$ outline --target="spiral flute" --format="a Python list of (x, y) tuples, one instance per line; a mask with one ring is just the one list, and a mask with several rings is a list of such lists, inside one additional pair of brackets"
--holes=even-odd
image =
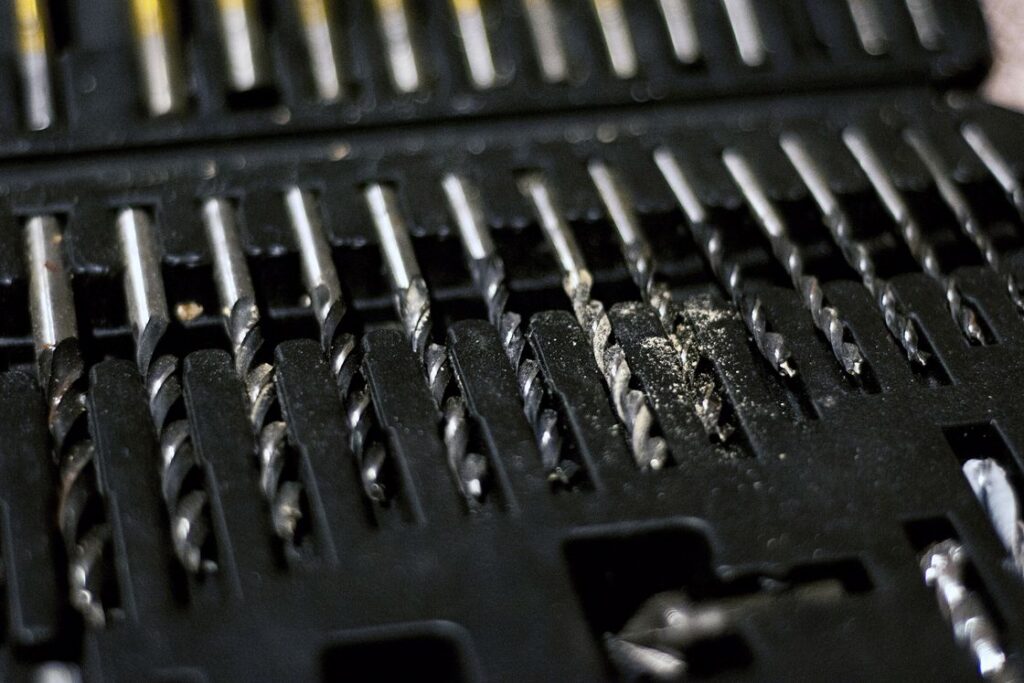
[(710, 217), (699, 198), (690, 179), (670, 149), (662, 147), (654, 151), (654, 160), (688, 219), (692, 236), (721, 285), (730, 296), (741, 315), (759, 351), (772, 367), (783, 376), (792, 377), (798, 374), (785, 339), (780, 333), (769, 331), (763, 305), (758, 296), (748, 291), (740, 264), (727, 256), (724, 249), (724, 239), (721, 229), (710, 222)]
[(670, 455), (667, 443), (664, 438), (652, 434), (656, 427), (656, 418), (649, 405), (648, 397), (642, 390), (631, 387), (632, 374), (622, 348), (613, 340), (611, 323), (601, 302), (591, 297), (593, 279), (573, 234), (562, 214), (552, 191), (543, 175), (538, 172), (528, 172), (518, 176), (520, 190), (531, 203), (542, 230), (555, 254), (563, 279), (563, 286), (577, 320), (590, 340), (594, 357), (604, 379), (616, 414), (626, 431), (631, 451), (637, 465), (643, 469), (661, 469), (668, 463)]
[(944, 289), (949, 310), (956, 324), (967, 339), (984, 344), (984, 335), (975, 312), (963, 298), (955, 277), (945, 275), (940, 268), (935, 252), (924, 238), (920, 227), (866, 135), (859, 129), (851, 127), (844, 130), (842, 136), (844, 142), (868, 178), (882, 202), (899, 228), (900, 233), (906, 245), (924, 273), (941, 284)]
[(161, 261), (149, 215), (137, 208), (124, 208), (117, 214), (117, 230), (124, 270), (124, 287), (130, 325), (135, 341), (137, 365), (145, 383), (151, 417), (158, 436), (161, 460), (161, 488), (171, 519), (171, 535), (174, 552), (183, 567), (192, 574), (215, 571), (215, 563), (204, 556), (203, 548), (209, 536), (208, 495), (198, 482), (204, 481), (201, 463), (194, 449), (185, 410), (177, 357), (169, 353), (153, 358), (170, 322), (161, 274)]
[(867, 247), (853, 236), (852, 222), (830, 187), (825, 173), (804, 142), (798, 135), (790, 133), (782, 136), (780, 144), (819, 208), (824, 222), (837, 246), (847, 262), (860, 276), (862, 284), (875, 301), (883, 317), (886, 327), (901, 345), (909, 360), (922, 366), (927, 363), (928, 355), (920, 348), (917, 330), (913, 321), (898, 300), (889, 283), (877, 275), (874, 262)]
[(31, 216), (25, 223), (26, 263), (28, 267), (31, 315), (39, 382), (45, 393), (48, 406), (48, 425), (53, 445), (53, 456), (59, 471), (58, 523), (66, 545), (68, 560), (69, 600), (91, 626), (100, 627), (106, 623), (106, 609), (102, 601), (104, 555), (108, 552), (109, 528), (102, 518), (102, 500), (97, 485), (94, 458), (94, 445), (86, 429), (87, 415), (85, 365), (78, 346), (78, 336), (73, 296), (63, 257), (62, 236), (57, 219), (50, 215)]
[(593, 160), (587, 167), (619, 240), (621, 249), (634, 282), (640, 290), (643, 300), (657, 312), (663, 327), (679, 358), (688, 380), (687, 391), (691, 391), (695, 411), (706, 432), (714, 435), (722, 442), (726, 441), (733, 431), (732, 426), (724, 422), (721, 415), (723, 403), (712, 380), (705, 382), (701, 388), (693, 386), (697, 366), (704, 355), (695, 335), (677, 324), (681, 313), (666, 283), (656, 281), (656, 263), (651, 245), (616, 172), (601, 160)]
[(422, 362), (430, 392), (443, 415), (443, 434), (449, 466), (463, 496), (471, 507), (478, 505), (486, 492), (489, 473), (486, 456), (469, 451), (469, 427), (464, 397), (452, 372), (447, 347), (432, 341), (432, 319), (429, 291), (417, 263), (404, 217), (400, 211), (393, 187), (371, 182), (364, 190), (364, 197), (377, 233), (391, 282), (396, 310), (414, 351)]

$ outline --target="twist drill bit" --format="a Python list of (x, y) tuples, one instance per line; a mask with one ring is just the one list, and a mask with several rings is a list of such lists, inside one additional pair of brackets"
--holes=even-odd
[(658, 5), (667, 28), (675, 56), (681, 63), (689, 65), (694, 64), (701, 59), (701, 45), (694, 18), (691, 0), (658, 0)]
[(755, 4), (750, 0), (721, 0), (726, 12), (736, 42), (739, 55), (744, 64), (749, 67), (760, 67), (767, 61), (767, 50), (762, 29), (755, 10)]
[(867, 247), (853, 236), (852, 222), (830, 187), (824, 171), (801, 138), (795, 134), (789, 133), (782, 136), (780, 144), (818, 206), (825, 224), (848, 264), (857, 272), (865, 289), (869, 292), (881, 311), (886, 327), (901, 345), (909, 360), (923, 366), (927, 363), (928, 355), (920, 349), (918, 334), (913, 321), (904, 310), (888, 282), (877, 275), (875, 264)]
[(496, 330), (516, 377), (526, 416), (534, 432), (543, 465), (550, 481), (570, 486), (579, 471), (579, 465), (563, 456), (563, 442), (558, 411), (549, 397), (539, 363), (531, 354), (522, 327), (522, 319), (519, 314), (508, 310), (509, 293), (506, 286), (504, 264), (492, 240), (484, 215), (478, 190), (464, 177), (449, 173), (442, 179), (442, 186), (459, 233), (472, 277), (485, 302), (491, 324)]
[(1024, 217), (1024, 187), (1009, 161), (999, 150), (984, 129), (977, 123), (966, 123), (961, 129), (962, 136), (1000, 186), (1019, 213)]
[(599, 24), (612, 70), (618, 79), (629, 79), (635, 77), (638, 71), (638, 60), (626, 13), (621, 0), (591, 0)]
[(36, 131), (49, 128), (55, 120), (54, 99), (50, 74), (51, 42), (48, 16), (45, 0), (13, 0), (13, 7), (17, 38), (18, 62), (23, 91), (25, 120), (29, 129)]
[(725, 442), (733, 431), (732, 426), (724, 422), (721, 415), (723, 403), (712, 380), (705, 381), (701, 388), (696, 387), (696, 369), (704, 354), (699, 347), (696, 335), (676, 324), (681, 314), (666, 283), (656, 281), (656, 262), (652, 248), (629, 199), (616, 173), (604, 161), (594, 160), (589, 163), (588, 170), (619, 239), (621, 249), (634, 282), (640, 290), (643, 300), (657, 312), (663, 327), (678, 356), (687, 378), (686, 391), (691, 394), (696, 414), (707, 433), (716, 435), (720, 441)]
[(443, 414), (443, 433), (449, 466), (463, 496), (471, 507), (477, 505), (485, 494), (489, 474), (487, 460), (483, 455), (469, 451), (469, 429), (464, 398), (452, 372), (447, 347), (432, 341), (432, 317), (429, 291), (417, 263), (404, 217), (399, 210), (394, 190), (389, 186), (373, 183), (364, 188), (364, 196), (379, 240), (393, 291), (395, 307), (410, 343), (423, 364), (428, 386), (436, 404)]
[(1018, 573), (1024, 575), (1024, 521), (1021, 517), (1021, 505), (1009, 474), (999, 462), (992, 458), (973, 458), (964, 462), (961, 469), (979, 503), (989, 519), (994, 530), (1006, 549)]
[(373, 0), (376, 7), (379, 28), (387, 54), (387, 65), (394, 89), (400, 94), (411, 94), (421, 89), (421, 74), (416, 51), (412, 36), (412, 25), (405, 0)]
[(519, 189), (531, 203), (542, 230), (555, 254), (563, 279), (563, 288), (568, 296), (575, 316), (590, 340), (594, 357), (603, 377), (617, 416), (625, 429), (635, 462), (642, 469), (660, 469), (667, 464), (670, 456), (667, 443), (663, 437), (651, 435), (656, 427), (656, 420), (644, 391), (630, 387), (632, 374), (622, 348), (613, 341), (611, 324), (602, 303), (591, 296), (593, 280), (571, 230), (564, 219), (546, 179), (539, 172), (528, 172), (519, 177)]
[(888, 50), (889, 37), (876, 0), (847, 0), (848, 8), (860, 43), (864, 51), (870, 56), (880, 56), (885, 54)]
[(924, 238), (919, 224), (864, 133), (856, 128), (848, 128), (843, 131), (843, 140), (868, 178), (882, 202), (899, 228), (900, 233), (909, 250), (925, 274), (939, 282), (944, 288), (948, 307), (957, 326), (968, 339), (984, 344), (984, 335), (976, 314), (963, 298), (955, 278), (944, 274), (941, 270), (934, 251)]
[(942, 49), (944, 41), (944, 33), (937, 8), (933, 0), (905, 0), (919, 42), (926, 50), (935, 51)]
[(344, 404), (350, 433), (350, 447), (358, 464), (364, 491), (370, 500), (385, 503), (390, 495), (383, 478), (383, 469), (387, 455), (386, 447), (374, 435), (379, 431), (371, 387), (365, 383), (359, 370), (361, 356), (355, 336), (341, 328), (346, 311), (344, 297), (318, 210), (311, 195), (297, 187), (290, 187), (284, 195), (301, 261), (302, 277), (319, 327), (321, 347), (326, 355)]
[(142, 80), (145, 104), (150, 117), (157, 117), (181, 112), (185, 105), (185, 85), (181, 64), (181, 56), (173, 4), (167, 0), (131, 0), (132, 25), (136, 44), (136, 56)]
[(265, 39), (254, 0), (215, 0), (217, 5), (219, 27), (224, 54), (229, 86), (233, 91), (241, 93), (250, 91), (266, 85), (269, 77)]
[(86, 428), (87, 416), (85, 365), (79, 349), (73, 296), (63, 257), (62, 236), (57, 219), (51, 215), (32, 216), (25, 223), (26, 260), (28, 267), (31, 317), (39, 381), (49, 405), (48, 425), (53, 445), (54, 459), (59, 471), (58, 512), (57, 517), (68, 555), (69, 600), (91, 626), (102, 627), (107, 619), (102, 597), (104, 558), (109, 540), (109, 529), (102, 516), (103, 503), (97, 485), (94, 460), (94, 445)]
[(556, 10), (551, 0), (522, 0), (542, 78), (549, 83), (562, 83), (569, 79), (569, 63), (560, 32), (560, 24)]
[(268, 363), (255, 364), (255, 357), (262, 343), (260, 316), (253, 285), (238, 232), (234, 207), (227, 199), (211, 197), (202, 204), (202, 218), (212, 256), (215, 281), (226, 331), (231, 343), (236, 372), (244, 384), (249, 408), (249, 420), (257, 440), (257, 452), (260, 469), (260, 489), (270, 506), (273, 527), (278, 537), (289, 543), (293, 540), (301, 515), (302, 486), (298, 481), (283, 479), (287, 453), (287, 425), (283, 420), (269, 420), (270, 411), (278, 399), (274, 367)]
[(340, 65), (339, 40), (328, 0), (295, 0), (297, 10), (302, 28), (303, 38), (310, 66), (310, 70), (318, 100), (323, 103), (331, 103), (339, 101), (344, 95), (344, 82)]
[(744, 156), (736, 150), (729, 149), (723, 153), (723, 160), (732, 177), (754, 214), (763, 233), (770, 243), (776, 259), (791, 278), (793, 287), (799, 294), (815, 325), (827, 339), (835, 357), (847, 374), (855, 376), (860, 374), (863, 360), (859, 347), (854, 343), (846, 341), (849, 333), (846, 323), (841, 319), (836, 308), (826, 305), (824, 293), (817, 278), (804, 273), (804, 263), (799, 248), (790, 236), (785, 221), (769, 198), (763, 186)]
[(117, 214), (117, 229), (124, 269), (124, 287), (131, 329), (135, 340), (137, 363), (145, 382), (151, 416), (160, 444), (162, 492), (171, 517), (171, 537), (175, 554), (185, 569), (192, 573), (215, 571), (215, 564), (204, 556), (203, 547), (209, 535), (207, 493), (199, 486), (190, 485), (190, 481), (202, 480), (203, 474), (198, 455), (194, 450), (187, 420), (185, 410), (177, 357), (167, 354), (152, 358), (170, 323), (161, 273), (161, 263), (151, 223), (145, 211), (126, 207)]
[(691, 181), (671, 150), (663, 147), (654, 151), (654, 160), (687, 217), (692, 235), (719, 282), (732, 299), (740, 313), (759, 351), (772, 367), (783, 376), (794, 377), (797, 371), (791, 360), (791, 354), (784, 338), (780, 333), (768, 331), (763, 305), (758, 296), (748, 291), (740, 264), (728, 258), (724, 248), (724, 237), (720, 228), (710, 223), (710, 217), (698, 196)]
[(494, 87), (497, 82), (497, 72), (493, 57), (481, 0), (451, 0), (469, 74), (475, 88), (485, 90)]

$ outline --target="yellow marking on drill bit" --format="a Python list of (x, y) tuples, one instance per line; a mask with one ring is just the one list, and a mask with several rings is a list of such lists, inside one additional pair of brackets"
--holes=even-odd
[(132, 13), (135, 31), (138, 38), (146, 38), (163, 35), (166, 30), (168, 19), (167, 7), (162, 0), (132, 0)]
[(45, 10), (39, 0), (15, 0), (15, 17), (17, 24), (18, 41), (19, 49), (23, 54), (42, 53), (47, 50), (48, 42)]
[(326, 22), (328, 20), (326, 3), (322, 0), (296, 0), (296, 2), (302, 23), (307, 26)]

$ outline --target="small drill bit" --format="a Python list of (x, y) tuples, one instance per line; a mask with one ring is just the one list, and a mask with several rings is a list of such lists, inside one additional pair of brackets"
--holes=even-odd
[(681, 314), (667, 284), (655, 281), (656, 262), (652, 248), (629, 199), (616, 173), (604, 161), (594, 160), (588, 164), (589, 173), (619, 239), (621, 249), (634, 282), (640, 290), (643, 300), (657, 312), (663, 327), (678, 356), (687, 380), (684, 390), (694, 402), (694, 410), (707, 433), (716, 435), (719, 441), (725, 442), (733, 431), (732, 426), (724, 422), (721, 415), (723, 402), (717, 392), (713, 381), (705, 381), (702, 388), (696, 387), (696, 369), (704, 355), (695, 334), (675, 324)]
[(944, 274), (941, 270), (934, 251), (924, 238), (920, 227), (907, 204), (863, 131), (852, 127), (844, 130), (842, 136), (845, 143), (870, 181), (880, 199), (895, 222), (907, 247), (925, 274), (939, 282), (945, 291), (948, 308), (957, 326), (968, 339), (984, 344), (984, 335), (976, 314), (963, 298), (955, 278)]
[(242, 93), (257, 89), (267, 84), (269, 77), (265, 39), (254, 0), (215, 0), (217, 5), (219, 26), (228, 76), (229, 87), (236, 92)]
[(334, 24), (334, 18), (327, 0), (295, 0), (301, 26), (312, 78), (318, 100), (323, 103), (331, 103), (339, 101), (344, 95), (344, 81), (340, 64), (339, 37)]
[(721, 0), (726, 12), (736, 42), (739, 55), (746, 66), (754, 68), (762, 66), (767, 60), (767, 50), (762, 29), (756, 13), (755, 4), (750, 0)]
[(710, 223), (710, 217), (698, 196), (691, 181), (671, 150), (663, 147), (654, 151), (654, 160), (687, 217), (692, 235), (719, 282), (732, 299), (740, 313), (758, 349), (771, 366), (783, 376), (794, 377), (797, 371), (791, 360), (791, 354), (784, 338), (780, 333), (768, 331), (763, 304), (757, 296), (747, 290), (740, 263), (728, 258), (724, 249), (724, 237), (720, 228)]
[(34, 131), (47, 129), (54, 123), (55, 112), (50, 70), (50, 61), (52, 48), (48, 15), (45, 0), (13, 0), (18, 52), (18, 62), (24, 97), (24, 113), (27, 126)]
[(612, 327), (602, 303), (591, 296), (593, 280), (572, 231), (565, 221), (546, 179), (538, 172), (528, 172), (519, 177), (519, 189), (531, 203), (541, 228), (555, 254), (563, 279), (563, 286), (577, 320), (590, 340), (595, 361), (600, 370), (617, 416), (625, 429), (635, 462), (640, 468), (658, 470), (667, 464), (670, 456), (667, 442), (661, 436), (651, 435), (656, 427), (656, 418), (649, 405), (648, 397), (642, 390), (631, 387), (632, 375), (623, 350), (613, 339)]
[(581, 468), (576, 463), (564, 456), (564, 445), (558, 412), (548, 394), (539, 363), (532, 355), (523, 332), (521, 315), (508, 310), (509, 293), (505, 283), (504, 263), (497, 251), (486, 223), (478, 190), (468, 179), (451, 172), (442, 179), (442, 187), (461, 239), (472, 277), (486, 304), (490, 321), (496, 330), (516, 377), (526, 416), (534, 432), (543, 465), (550, 481), (570, 486)]
[(994, 530), (1008, 552), (1017, 571), (1024, 576), (1024, 522), (1021, 517), (1021, 506), (1013, 484), (1007, 471), (994, 458), (972, 458), (963, 463), (962, 471), (978, 501), (991, 522)]
[(967, 123), (961, 129), (962, 136), (1003, 190), (1020, 215), (1024, 218), (1024, 187), (1014, 171), (1009, 161), (999, 150), (984, 129), (977, 123)]
[(170, 321), (161, 273), (161, 262), (152, 225), (146, 212), (136, 208), (124, 208), (117, 214), (117, 229), (124, 269), (124, 288), (130, 323), (135, 341), (137, 364), (144, 379), (152, 421), (157, 433), (160, 447), (162, 492), (170, 514), (172, 544), (177, 558), (190, 573), (212, 572), (216, 567), (212, 560), (204, 558), (203, 547), (209, 535), (207, 493), (199, 486), (190, 486), (187, 480), (203, 478), (201, 463), (193, 447), (187, 417), (178, 418), (176, 414), (185, 414), (184, 398), (180, 382), (178, 358), (170, 353), (153, 358)]
[(629, 79), (635, 77), (638, 71), (638, 60), (625, 9), (621, 0), (591, 0), (600, 27), (611, 67), (616, 77), (620, 79)]
[(847, 0), (848, 6), (860, 44), (867, 54), (873, 56), (880, 56), (886, 54), (888, 47), (889, 37), (876, 0)]
[(394, 89), (401, 94), (409, 94), (418, 91), (422, 87), (420, 68), (411, 32), (412, 25), (405, 0), (373, 0), (376, 8), (380, 33), (385, 44), (389, 72)]
[(837, 309), (826, 304), (824, 293), (817, 278), (804, 273), (804, 262), (798, 246), (791, 237), (785, 221), (771, 200), (746, 158), (734, 148), (723, 152), (723, 160), (729, 172), (755, 216), (757, 223), (770, 243), (776, 259), (790, 277), (793, 287), (799, 294), (815, 325), (828, 341), (836, 359), (847, 374), (854, 376), (860, 375), (863, 357), (857, 344), (845, 340), (850, 335), (847, 325), (840, 317)]
[(944, 41), (944, 32), (942, 28), (938, 10), (933, 0), (905, 0), (917, 36), (920, 43), (926, 50), (935, 51), (942, 49)]
[(485, 90), (494, 87), (497, 82), (497, 72), (493, 57), (481, 0), (450, 0), (452, 5), (461, 42), (469, 74), (475, 88)]
[(181, 56), (173, 4), (167, 0), (131, 0), (132, 22), (136, 45), (136, 55), (143, 88), (145, 105), (150, 116), (157, 117), (181, 112), (185, 105), (185, 85), (181, 64)]
[(694, 18), (691, 0), (658, 0), (658, 4), (670, 38), (675, 56), (679, 62), (688, 65), (696, 64), (701, 58), (701, 45)]
[(900, 344), (910, 361), (923, 365), (927, 363), (928, 355), (920, 349), (918, 334), (913, 321), (903, 308), (888, 282), (877, 275), (875, 264), (867, 247), (853, 236), (852, 222), (832, 190), (821, 166), (798, 135), (790, 133), (782, 136), (780, 144), (818, 206), (825, 224), (848, 264), (858, 273), (864, 286), (878, 305), (887, 328)]
[(560, 23), (556, 8), (552, 4), (552, 0), (522, 0), (524, 9), (529, 25), (536, 55), (543, 80), (549, 83), (562, 83), (569, 79), (569, 64), (561, 34)]
[(429, 291), (417, 263), (404, 217), (399, 210), (394, 190), (389, 186), (373, 183), (364, 188), (364, 196), (377, 234), (392, 287), (396, 309), (410, 343), (423, 365), (430, 391), (438, 408), (443, 411), (443, 432), (449, 466), (463, 496), (471, 506), (477, 506), (485, 493), (489, 474), (487, 460), (483, 455), (468, 451), (469, 437), (465, 402), (452, 371), (447, 346), (431, 342), (432, 320)]

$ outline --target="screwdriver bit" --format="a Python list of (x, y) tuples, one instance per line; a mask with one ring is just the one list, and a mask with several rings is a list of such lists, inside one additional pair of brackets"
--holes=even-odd
[(218, 23), (227, 73), (227, 79), (230, 89), (239, 93), (247, 92), (264, 86), (268, 83), (269, 77), (265, 39), (255, 0), (216, 0)]
[(381, 248), (393, 292), (395, 307), (410, 343), (423, 365), (429, 389), (437, 406), (443, 413), (443, 434), (449, 468), (470, 508), (479, 505), (486, 492), (489, 470), (486, 456), (469, 450), (469, 427), (464, 398), (452, 371), (447, 346), (432, 341), (432, 316), (429, 291), (417, 263), (404, 217), (400, 211), (393, 187), (372, 182), (364, 188), (364, 196)]
[(450, 0), (453, 9), (469, 75), (474, 87), (480, 90), (490, 89), (497, 84), (497, 72), (493, 57), (484, 14), (482, 0)]
[(344, 95), (344, 80), (341, 69), (341, 59), (339, 46), (340, 38), (335, 26), (333, 13), (327, 0), (294, 0), (298, 12), (311, 73), (318, 100), (323, 103), (332, 103), (341, 100)]
[(658, 0), (658, 5), (668, 32), (675, 56), (679, 62), (688, 65), (696, 64), (701, 58), (701, 46), (693, 14), (692, 0)]
[(791, 359), (791, 355), (784, 337), (776, 332), (769, 331), (763, 305), (759, 298), (748, 291), (740, 264), (728, 257), (724, 247), (724, 237), (720, 229), (710, 222), (710, 217), (698, 196), (690, 179), (670, 149), (662, 147), (654, 151), (655, 162), (689, 221), (691, 234), (719, 282), (732, 299), (761, 354), (777, 372), (786, 377), (793, 377), (798, 372)]
[(664, 438), (652, 434), (657, 427), (655, 416), (649, 405), (648, 397), (642, 390), (632, 387), (632, 374), (623, 350), (613, 339), (611, 324), (602, 303), (591, 296), (592, 276), (585, 264), (582, 253), (558, 206), (552, 190), (541, 173), (533, 171), (522, 174), (518, 177), (520, 191), (530, 202), (542, 231), (554, 253), (563, 279), (563, 286), (578, 322), (591, 342), (594, 358), (603, 378), (617, 416), (625, 429), (634, 460), (641, 469), (661, 469), (668, 463), (670, 455), (667, 443)]
[(563, 83), (569, 79), (569, 63), (562, 37), (558, 12), (551, 0), (522, 0), (523, 7), (529, 26), (542, 79), (548, 83)]
[(13, 0), (13, 8), (17, 41), (18, 66), (23, 88), (25, 122), (29, 129), (36, 131), (47, 129), (53, 125), (55, 117), (50, 65), (52, 46), (47, 6), (45, 0)]
[(374, 0), (380, 34), (385, 46), (388, 69), (394, 89), (400, 94), (410, 94), (422, 89), (422, 77), (416, 47), (413, 41), (412, 32), (413, 22), (410, 18), (406, 0)]
[(721, 0), (723, 5), (735, 39), (740, 57), (744, 64), (749, 67), (759, 67), (764, 65), (768, 56), (763, 32), (755, 10), (755, 4), (750, 0)]
[(620, 79), (629, 79), (635, 77), (638, 72), (638, 60), (625, 9), (621, 0), (590, 0), (599, 24), (606, 49), (610, 65), (615, 76)]
[(168, 0), (131, 0), (132, 25), (136, 44), (136, 55), (143, 88), (144, 101), (150, 117), (158, 117), (181, 112), (184, 108), (186, 99), (184, 78), (182, 71), (180, 46), (177, 33), (178, 29), (173, 3)]

